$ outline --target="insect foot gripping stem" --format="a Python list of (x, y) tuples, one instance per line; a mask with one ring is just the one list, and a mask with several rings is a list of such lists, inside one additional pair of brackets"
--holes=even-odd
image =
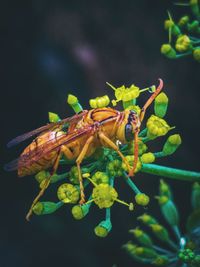
[[(90, 211), (91, 205), (105, 211), (105, 218), (95, 226), (94, 233), (99, 237), (106, 237), (112, 228), (111, 215), (111, 210), (114, 205), (122, 204), (127, 207), (129, 211), (133, 211), (136, 204), (143, 207), (148, 205), (150, 198), (147, 194), (137, 187), (130, 177), (140, 172), (178, 180), (200, 182), (200, 172), (189, 171), (172, 168), (156, 164), (157, 159), (172, 156), (181, 144), (181, 136), (177, 133), (169, 134), (174, 128), (167, 123), (166, 119), (169, 100), (166, 94), (160, 93), (164, 84), (161, 79), (158, 87), (152, 86), (142, 89), (136, 86), (116, 88), (115, 93), (116, 99), (122, 102), (124, 110), (120, 111), (107, 106), (110, 99), (97, 99), (97, 108), (83, 111), (78, 99), (74, 96), (70, 95), (68, 99), (69, 104), (76, 114), (72, 117), (61, 120), (57, 114), (53, 113), (49, 114), (50, 123), (46, 125), (12, 140), (9, 144), (14, 145), (31, 137), (39, 135), (31, 144), (32, 152), (26, 153), (20, 163), (20, 168), (29, 169), (36, 174), (35, 178), (41, 190), (35, 199), (26, 217), (28, 221), (33, 213), (39, 216), (53, 213), (65, 205), (72, 206), (72, 215), (74, 219), (79, 220), (85, 218)], [(146, 264), (153, 262), (158, 265), (164, 263), (168, 260), (172, 262), (173, 258), (163, 256), (159, 249), (149, 247), (152, 243), (144, 233), (138, 230), (133, 231), (142, 242), (141, 247), (133, 245), (132, 254), (139, 259), (147, 258)], [(178, 239), (179, 233), (176, 226), (178, 219), (176, 209), (172, 202), (171, 194), (168, 186), (162, 183), (159, 191), (165, 195), (158, 199), (164, 217), (173, 225)], [(134, 140), (130, 139), (127, 144), (116, 145), (117, 135), (115, 130), (117, 122), (126, 125), (128, 121), (126, 117), (122, 116), (127, 110), (135, 113), (133, 122), (140, 122), (134, 126)], [(154, 234), (162, 239), (177, 255), (177, 245), (171, 242), (167, 230), (151, 217), (151, 228)], [(124, 182), (132, 191), (129, 196), (129, 202), (120, 199), (119, 192), (114, 182), (117, 177), (123, 178)], [(39, 201), (50, 183), (58, 183), (57, 192), (57, 202), (47, 201)], [(195, 184), (192, 196), (193, 208), (199, 209), (200, 186)], [(160, 152), (151, 151), (150, 145), (158, 138), (163, 138), (168, 135)], [(140, 93), (151, 94), (145, 105), (139, 105)], [(200, 217), (198, 211), (189, 220), (187, 226), (190, 230), (195, 224), (195, 220)], [(154, 112), (148, 114), (146, 123), (142, 123), (148, 107), (152, 102), (154, 106)], [(59, 165), (65, 165), (64, 168), (72, 167), (67, 172), (58, 174), (56, 172)], [(18, 169), (18, 161), (14, 161), (7, 165), (9, 171)], [(182, 261), (187, 259), (189, 252), (184, 250), (180, 253), (179, 257)], [(53, 167), (52, 176), (46, 169)], [(78, 157), (74, 157), (74, 153), (78, 150), (80, 152)], [(41, 167), (41, 171), (37, 173), (36, 165)], [(94, 127), (97, 122), (101, 127)], [(147, 219), (148, 215), (139, 218)], [(91, 114), (95, 114), (95, 121)], [(179, 239), (183, 244), (184, 239)], [(88, 186), (86, 194), (84, 190)], [(132, 245), (128, 244), (129, 250)], [(196, 255), (195, 261), (199, 260)], [(34, 165), (30, 166), (34, 160)]]

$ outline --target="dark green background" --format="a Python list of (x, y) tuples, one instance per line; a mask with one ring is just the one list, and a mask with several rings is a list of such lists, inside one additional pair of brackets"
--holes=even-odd
[[(186, 58), (172, 61), (165, 58), (160, 54), (160, 47), (162, 43), (167, 42), (167, 34), (163, 29), (163, 22), (166, 17), (166, 9), (172, 10), (175, 18), (187, 12), (187, 8), (173, 7), (171, 1), (126, 0), (122, 1), (53, 1), (37, 0), (33, 1), (3, 1), (1, 9), (2, 13), (1, 56), (2, 73), (1, 78), (1, 147), (2, 165), (19, 155), (25, 144), (20, 145), (10, 150), (6, 149), (6, 143), (15, 136), (47, 123), (47, 111), (57, 112), (62, 118), (73, 115), (66, 103), (67, 93), (73, 93), (78, 97), (85, 108), (89, 108), (88, 99), (108, 93), (112, 97), (112, 90), (105, 85), (106, 80), (118, 87), (123, 84), (128, 86), (133, 83), (141, 87), (157, 84), (159, 76), (163, 79), (165, 84), (164, 89), (170, 99), (169, 110), (166, 118), (170, 125), (176, 125), (175, 133), (181, 133), (183, 144), (176, 154), (160, 161), (163, 165), (194, 170), (199, 169), (199, 78), (199, 64), (191, 58)], [(138, 266), (120, 249), (121, 245), (130, 239), (128, 229), (137, 225), (136, 216), (146, 211), (150, 211), (159, 217), (156, 201), (153, 197), (157, 192), (159, 177), (140, 174), (135, 177), (135, 182), (144, 192), (152, 197), (148, 210), (137, 207), (136, 212), (130, 213), (127, 208), (116, 203), (112, 209), (113, 230), (106, 239), (98, 239), (93, 232), (94, 227), (104, 218), (104, 212), (92, 207), (89, 215), (82, 221), (74, 221), (71, 215), (69, 206), (52, 215), (41, 217), (33, 217), (30, 223), (25, 222), (25, 215), (38, 189), (34, 177), (17, 178), (16, 172), (6, 174), (3, 170), (1, 176), (0, 262), (0, 266), (5, 267), (45, 266), (101, 267), (110, 267), (115, 264), (119, 267)], [(175, 193), (175, 199), (181, 211), (181, 226), (183, 231), (186, 215), (190, 212), (189, 199), (190, 183), (171, 182)], [(131, 190), (119, 179), (116, 183), (116, 187), (122, 199), (126, 200), (131, 199)], [(50, 200), (55, 198), (56, 186), (52, 187), (43, 199)], [(159, 150), (164, 142), (160, 139), (152, 144), (152, 151)], [(141, 104), (147, 100), (147, 93), (140, 97)]]

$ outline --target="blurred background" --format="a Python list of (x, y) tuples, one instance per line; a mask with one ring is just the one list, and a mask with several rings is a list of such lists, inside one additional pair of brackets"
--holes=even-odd
[[(199, 64), (190, 57), (175, 61), (164, 58), (160, 53), (160, 45), (168, 41), (167, 34), (163, 28), (163, 22), (167, 16), (167, 10), (171, 10), (174, 19), (188, 12), (186, 7), (174, 7), (171, 1), (126, 0), (122, 1), (107, 0), (97, 1), (66, 0), (62, 1), (33, 0), (35, 1), (3, 1), (1, 7), (2, 14), (1, 55), (1, 151), (2, 165), (17, 157), (27, 143), (8, 150), (5, 144), (12, 138), (47, 123), (49, 111), (56, 112), (63, 118), (73, 114), (66, 103), (67, 93), (73, 93), (78, 97), (84, 108), (89, 108), (89, 98), (107, 94), (113, 99), (113, 91), (105, 85), (106, 80), (116, 86), (135, 84), (141, 88), (158, 83), (158, 77), (163, 78), (165, 85), (164, 89), (170, 100), (168, 113), (166, 118), (169, 124), (177, 126), (173, 133), (180, 133), (184, 143), (174, 155), (159, 161), (163, 165), (199, 171), (199, 127), (200, 111)], [(160, 218), (156, 201), (153, 197), (157, 192), (159, 177), (141, 174), (134, 178), (136, 183), (152, 199), (147, 211), (138, 207), (135, 212), (129, 212), (126, 207), (116, 203), (112, 209), (113, 229), (107, 238), (101, 239), (95, 236), (93, 229), (104, 217), (104, 212), (94, 207), (83, 221), (75, 221), (71, 215), (71, 208), (66, 206), (54, 214), (41, 217), (33, 216), (31, 222), (25, 222), (25, 215), (38, 191), (37, 184), (33, 177), (17, 178), (16, 172), (7, 173), (1, 170), (0, 267), (49, 266), (97, 267), (104, 266), (126, 267), (137, 266), (120, 247), (131, 238), (127, 230), (138, 225), (136, 217), (144, 212), (150, 212)], [(191, 184), (184, 182), (169, 181), (175, 193), (175, 199), (181, 213), (181, 227), (184, 232), (184, 221), (190, 210), (189, 195)], [(126, 200), (131, 197), (131, 191), (119, 178), (116, 187), (122, 199)], [(56, 193), (56, 186), (52, 186), (43, 198), (45, 200), (54, 200)], [(162, 147), (162, 139), (151, 147), (155, 151)], [(146, 101), (148, 94), (143, 94), (140, 98), (140, 105)]]

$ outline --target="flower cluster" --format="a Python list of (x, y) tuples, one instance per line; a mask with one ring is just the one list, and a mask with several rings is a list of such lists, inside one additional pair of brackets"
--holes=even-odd
[[(148, 214), (144, 214), (138, 217), (138, 220), (148, 227), (151, 232), (151, 234), (137, 227), (128, 231), (133, 235), (133, 236), (137, 243), (130, 241), (122, 246), (131, 256), (136, 262), (150, 264), (156, 266), (173, 266), (196, 267), (200, 266), (200, 184), (194, 183), (192, 190), (191, 199), (193, 211), (188, 217), (186, 225), (187, 234), (181, 234), (179, 224), (180, 218), (178, 210), (174, 202), (172, 193), (170, 187), (165, 181), (161, 180), (159, 188), (159, 195), (157, 197), (161, 212), (177, 240), (174, 240), (167, 228), (159, 223), (157, 219)], [(154, 240), (151, 235), (154, 236), (157, 240), (162, 243), (164, 247), (158, 246)]]
[(174, 59), (190, 55), (193, 55), (193, 57), (196, 61), (200, 62), (200, 37), (199, 39), (200, 33), (200, 13), (198, 0), (190, 0), (187, 5), (191, 7), (191, 13), (193, 14), (193, 18), (191, 18), (187, 15), (182, 16), (176, 23), (173, 19), (170, 14), (168, 19), (164, 23), (164, 28), (168, 31), (169, 37), (169, 43), (166, 43), (161, 46), (161, 53), (167, 57), (167, 58)]
[[(81, 170), (85, 189), (87, 186), (86, 195), (87, 199), (85, 203), (81, 205), (79, 204), (80, 196), (80, 191), (78, 175), (78, 168), (71, 162), (62, 157), (59, 164), (65, 164), (71, 166), (70, 170), (66, 173), (54, 174), (51, 178), (50, 184), (58, 183), (57, 192), (58, 202), (43, 201), (36, 204), (33, 208), (33, 212), (37, 215), (43, 215), (52, 213), (64, 205), (73, 205), (71, 211), (73, 217), (77, 220), (83, 219), (88, 213), (92, 205), (105, 210), (105, 219), (98, 224), (94, 230), (95, 234), (100, 237), (105, 237), (110, 231), (112, 227), (111, 218), (111, 208), (116, 203), (124, 204), (130, 211), (134, 210), (135, 205), (139, 205), (144, 206), (148, 205), (150, 199), (144, 192), (140, 190), (130, 178), (127, 173), (127, 167), (121, 160), (116, 151), (102, 146), (101, 149), (96, 151), (94, 155), (82, 163)], [(184, 171), (154, 164), (157, 158), (164, 157), (173, 154), (181, 144), (181, 138), (179, 134), (170, 135), (164, 143), (162, 150), (158, 152), (150, 152), (148, 142), (156, 139), (167, 134), (170, 130), (174, 128), (169, 125), (164, 118), (166, 114), (168, 105), (168, 97), (162, 92), (156, 98), (154, 102), (154, 113), (147, 120), (146, 127), (139, 133), (139, 158), (135, 172), (141, 172), (154, 174), (177, 179), (196, 179), (200, 177), (199, 173)], [(141, 92), (147, 91), (151, 93), (155, 90), (155, 85), (149, 88), (141, 89), (133, 84), (130, 88), (123, 86), (116, 88), (114, 86), (116, 100), (113, 104), (117, 102), (122, 101), (124, 109), (134, 109), (136, 112), (140, 112), (140, 108), (136, 103), (136, 99)], [(121, 177), (131, 189), (133, 193), (130, 203), (124, 201), (120, 199), (115, 184), (116, 177)], [(132, 164), (134, 160), (134, 141), (124, 145), (117, 143), (121, 152), (125, 156), (126, 160)], [(109, 104), (110, 100), (108, 96), (103, 96), (89, 101), (91, 107), (103, 108)], [(83, 110), (78, 98), (69, 94), (67, 102), (77, 114)], [(35, 177), (41, 189), (50, 175), (47, 171), (41, 171)], [(56, 113), (49, 112), (49, 122), (55, 122), (61, 119)], [(155, 231), (159, 231), (159, 225), (157, 225)]]

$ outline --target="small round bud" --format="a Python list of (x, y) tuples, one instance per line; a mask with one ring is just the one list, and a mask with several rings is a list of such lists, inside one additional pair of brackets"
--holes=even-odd
[(188, 33), (193, 33), (198, 32), (199, 22), (198, 20), (194, 20), (190, 23), (187, 23), (187, 30), (190, 32)]
[(92, 198), (93, 198), (95, 203), (100, 209), (104, 208), (108, 208), (112, 206), (115, 200), (117, 199), (118, 195), (118, 194), (115, 189), (107, 184), (99, 184), (93, 189)]
[(110, 220), (106, 220), (104, 221), (103, 221), (96, 226), (94, 230), (95, 234), (99, 237), (106, 237), (111, 230), (112, 229), (112, 225)]
[(193, 57), (196, 61), (200, 62), (200, 48), (197, 48), (193, 50)]
[(155, 157), (153, 153), (149, 152), (148, 153), (144, 153), (140, 158), (141, 162), (144, 163), (148, 164), (149, 163), (153, 163), (155, 161)]
[(109, 179), (108, 175), (104, 172), (103, 172), (97, 171), (99, 172), (95, 172), (95, 173), (91, 178), (97, 185), (102, 183), (106, 184), (109, 183)]
[(146, 194), (142, 193), (138, 193), (135, 197), (135, 200), (137, 204), (143, 206), (147, 206), (148, 205), (150, 200), (148, 196)]
[(45, 171), (41, 171), (35, 175), (35, 178), (39, 184), (43, 181), (47, 179), (46, 178), (50, 176), (50, 173), (44, 170)]
[(186, 16), (181, 17), (178, 23), (178, 26), (182, 27), (186, 25), (189, 21), (189, 16), (186, 15)]
[(161, 54), (165, 55), (167, 58), (174, 59), (176, 58), (176, 53), (175, 48), (174, 50), (170, 44), (163, 44), (161, 47)]
[(159, 190), (160, 196), (165, 196), (170, 199), (172, 198), (172, 194), (171, 190), (169, 186), (165, 181), (161, 179), (160, 182), (159, 186)]
[(75, 96), (71, 94), (69, 94), (67, 99), (67, 103), (70, 105), (74, 105), (78, 103), (78, 98)]
[(94, 98), (96, 99), (90, 99), (89, 103), (91, 108), (102, 108), (108, 106), (110, 102), (110, 100), (108, 96), (109, 95), (103, 95), (105, 96)]
[(60, 120), (60, 116), (59, 118), (58, 114), (50, 112), (48, 114), (49, 118), (49, 122), (54, 123), (59, 121)]
[(174, 153), (178, 148), (181, 144), (182, 142), (181, 138), (179, 134), (176, 134), (169, 136), (163, 147), (163, 153), (166, 155), (170, 155)]
[(56, 211), (61, 205), (60, 203), (48, 202), (37, 202), (35, 206), (33, 208), (33, 212), (37, 215), (41, 215), (50, 214)]
[(169, 241), (169, 235), (167, 229), (162, 226), (163, 225), (157, 224), (152, 224), (150, 225), (151, 229), (156, 236), (156, 237), (162, 241), (167, 242)]
[(116, 159), (117, 160), (113, 160), (113, 161), (108, 163), (107, 166), (107, 170), (109, 174), (111, 177), (115, 177), (122, 176), (123, 172), (122, 166), (122, 162), (121, 161)]
[(176, 41), (175, 47), (178, 52), (185, 52), (191, 48), (191, 42), (190, 38), (186, 35), (182, 35), (178, 37)]
[(155, 99), (154, 103), (154, 107), (155, 115), (161, 118), (162, 118), (166, 115), (168, 104), (168, 98), (166, 94), (162, 92), (162, 93), (159, 94)]
[(144, 214), (138, 217), (137, 219), (143, 222), (144, 224), (149, 225), (153, 224), (157, 224), (157, 220), (151, 216), (145, 213)]
[(73, 216), (76, 220), (80, 220), (86, 216), (88, 214), (89, 210), (89, 206), (86, 204), (82, 205), (77, 205), (73, 206), (72, 210), (71, 211)]
[(69, 175), (69, 180), (74, 184), (79, 184), (79, 181), (78, 170), (77, 166), (73, 166), (70, 170)]
[(79, 199), (79, 192), (77, 188), (71, 184), (67, 183), (65, 183), (60, 186), (59, 187), (57, 193), (58, 199), (63, 202), (66, 203), (76, 203)]
[[(147, 145), (146, 144), (141, 141), (143, 140), (139, 140), (138, 142), (139, 156), (146, 152), (147, 148)], [(135, 148), (134, 142), (130, 142), (128, 145), (128, 149), (127, 153), (130, 155), (133, 155), (134, 153), (134, 146)]]
[(165, 30), (169, 30), (169, 28), (174, 26), (174, 22), (172, 20), (168, 19), (169, 20), (165, 20), (164, 23), (164, 28)]

